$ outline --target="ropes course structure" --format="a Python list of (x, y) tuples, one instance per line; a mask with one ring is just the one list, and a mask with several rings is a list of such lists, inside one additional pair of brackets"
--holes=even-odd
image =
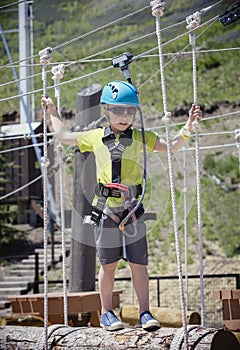
[[(171, 124), (171, 113), (168, 109), (167, 93), (164, 68), (181, 55), (192, 55), (193, 91), (193, 105), (198, 106), (197, 67), (197, 53), (203, 53), (214, 52), (214, 50), (197, 50), (196, 40), (202, 33), (196, 36), (196, 29), (203, 28), (206, 24), (213, 25), (219, 18), (219, 14), (201, 25), (201, 16), (223, 1), (220, 1), (191, 15), (186, 18), (188, 31), (164, 43), (162, 41), (162, 32), (181, 25), (185, 20), (161, 29), (161, 19), (165, 10), (165, 0), (155, 0), (150, 3), (152, 14), (156, 20), (156, 31), (95, 53), (75, 61), (51, 62), (53, 52), (57, 54), (59, 49), (75, 42), (139, 13), (150, 8), (147, 6), (142, 8), (96, 29), (51, 48), (47, 47), (39, 52), (41, 72), (25, 78), (30, 79), (42, 75), (42, 87), (26, 94), (20, 93), (0, 99), (0, 103), (20, 98), (28, 94), (33, 95), (42, 91), (43, 95), (47, 97), (49, 90), (54, 89), (59, 115), (61, 116), (60, 88), (65, 85), (103, 73), (115, 67), (109, 63), (110, 58), (99, 59), (94, 57), (131, 44), (139, 40), (144, 40), (153, 35), (157, 35), (158, 46), (132, 57), (132, 61), (136, 62), (145, 58), (158, 56), (160, 67), (151, 77), (141, 84), (140, 89), (160, 71), (161, 79), (163, 110), (163, 118), (164, 126), (160, 125), (150, 129), (165, 129), (166, 136), (172, 206), (179, 281), (180, 298), (182, 313), (182, 327), (171, 345), (171, 350), (178, 350), (183, 342), (185, 349), (189, 350), (188, 334), (193, 328), (187, 326), (186, 312), (188, 303), (187, 289), (187, 263), (185, 272), (186, 282), (186, 291), (184, 291), (178, 224), (173, 163), (170, 136), (170, 128), (179, 124)], [(200, 280), (201, 300), (201, 325), (205, 328), (204, 289), (203, 258), (201, 202), (201, 189), (200, 185), (201, 175), (200, 150), (227, 147), (237, 147), (240, 174), (240, 133), (239, 129), (226, 132), (224, 131), (200, 134), (197, 120), (194, 125), (195, 131), (195, 147), (183, 148), (183, 168), (185, 168), (185, 159), (187, 151), (195, 151), (196, 169), (197, 202), (199, 241)], [(48, 349), (49, 328), (48, 323), (48, 269), (47, 262), (48, 212), (48, 171), (49, 163), (47, 145), (52, 142), (48, 137), (54, 134), (48, 133), (46, 108), (43, 113), (43, 136), (43, 142), (31, 145), (4, 150), (0, 150), (0, 154), (22, 150), (30, 147), (43, 146), (43, 154), (41, 161), (42, 175), (16, 190), (1, 197), (0, 201), (5, 199), (42, 178), (43, 182), (43, 210), (44, 214), (43, 229), (44, 257), (44, 346), (42, 337), (40, 348)], [(64, 150), (62, 145), (58, 142), (57, 147), (59, 166), (59, 174), (61, 218), (61, 230), (63, 265), (64, 324), (68, 326), (67, 284), (66, 269), (64, 201), (63, 154)], [(61, 82), (65, 69), (81, 63), (97, 62), (100, 61), (106, 62), (106, 66), (93, 72), (66, 80)], [(222, 134), (230, 133), (233, 137), (233, 143), (204, 146), (200, 146), (199, 137), (204, 136)], [(180, 51), (175, 53), (163, 53), (162, 49), (174, 41), (189, 35), (189, 44)], [(0, 67), (1, 70), (20, 66), (22, 62), (16, 61)], [(236, 111), (217, 116), (209, 117), (208, 119), (229, 117), (231, 115), (238, 115), (240, 111)], [(17, 79), (0, 84), (0, 89), (12, 84), (17, 84), (21, 80)], [(53, 76), (54, 85), (47, 85), (47, 75), (51, 71)], [(187, 261), (187, 234), (185, 221), (185, 261)], [(38, 136), (32, 134), (16, 137), (19, 138), (32, 138)], [(184, 174), (183, 192), (187, 191), (186, 179)], [(173, 56), (168, 62), (164, 64), (164, 56)], [(0, 141), (6, 141), (8, 137), (1, 134)], [(191, 52), (184, 52), (189, 45), (193, 48)], [(229, 50), (239, 50), (239, 48), (229, 48)], [(158, 49), (158, 54), (150, 54)], [(36, 55), (27, 59), (35, 59)], [(53, 64), (51, 70), (46, 69)]]
[[(49, 165), (49, 162), (47, 148), (47, 118), (46, 107), (43, 110), (43, 142), (44, 144), (42, 161), (43, 175), (43, 218), (44, 216), (43, 225), (43, 234), (44, 256), (44, 321), (45, 345), (45, 349), (48, 349), (48, 345), (47, 341), (48, 335), (48, 255), (47, 251), (48, 247), (48, 197), (47, 174), (47, 169)], [(43, 92), (44, 97), (47, 95), (46, 74), (46, 69), (51, 59), (52, 53), (52, 48), (47, 48), (39, 52), (40, 60), (41, 65), (42, 63), (42, 70)]]
[[(63, 147), (60, 142), (58, 142), (57, 149), (59, 163), (60, 175), (59, 184), (60, 182), (60, 197), (61, 219), (61, 228), (62, 248), (62, 252), (63, 262), (62, 266), (63, 276), (63, 294), (64, 316), (64, 324), (68, 326), (68, 311), (67, 288), (66, 264), (66, 253), (65, 230), (65, 212), (64, 207), (65, 209), (64, 202), (64, 178), (63, 155)], [(57, 100), (57, 108), (60, 117), (61, 115), (61, 107), (60, 92), (60, 88), (59, 84), (64, 75), (64, 66), (65, 65), (61, 64), (52, 68), (53, 77), (55, 88), (55, 96)]]
[[(199, 138), (199, 128), (198, 123), (195, 119), (194, 123), (195, 133), (195, 147), (196, 169), (197, 197), (197, 201), (198, 221), (199, 243), (199, 250), (200, 272), (200, 279), (201, 301), (201, 323), (204, 328), (205, 324), (205, 319), (204, 296), (204, 287), (203, 264), (203, 254), (202, 231), (202, 226), (201, 203), (201, 188), (200, 179), (201, 173), (200, 175), (201, 168), (200, 161)], [(198, 11), (191, 16), (186, 17), (187, 27), (190, 31), (189, 38), (190, 43), (192, 47), (193, 74), (193, 97), (194, 105), (197, 106), (198, 104), (197, 81), (197, 68), (196, 45), (196, 29), (199, 25), (201, 21), (201, 16)]]
[(181, 255), (180, 250), (180, 241), (178, 229), (178, 221), (176, 203), (175, 183), (174, 176), (171, 143), (169, 123), (170, 124), (171, 113), (168, 110), (168, 105), (167, 98), (165, 77), (164, 68), (164, 64), (162, 52), (161, 22), (160, 18), (163, 14), (165, 3), (166, 1), (156, 0), (151, 2), (152, 10), (152, 14), (156, 19), (156, 33), (158, 41), (161, 78), (163, 105), (164, 114), (163, 121), (165, 122), (166, 130), (167, 152), (168, 156), (169, 174), (171, 194), (173, 216), (175, 239), (177, 260), (179, 283), (181, 305), (182, 315), (182, 321), (184, 332), (184, 339), (185, 349), (188, 349), (188, 337), (187, 328), (186, 313), (183, 282), (182, 273)]

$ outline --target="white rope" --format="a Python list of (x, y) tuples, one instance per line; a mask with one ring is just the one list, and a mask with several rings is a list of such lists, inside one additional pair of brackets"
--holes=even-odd
[[(43, 177), (43, 221), (44, 227), (43, 225), (44, 230), (43, 234), (44, 248), (44, 320), (45, 350), (49, 349), (48, 348), (48, 288), (48, 254), (47, 250), (48, 236), (48, 187), (47, 170), (49, 162), (47, 151), (47, 119), (46, 106), (43, 110), (43, 140), (44, 144), (43, 149), (43, 156), (41, 160), (42, 161)], [(46, 68), (50, 61), (51, 60), (52, 50), (51, 48), (47, 48), (39, 52), (40, 59), (40, 63), (42, 63), (42, 71), (43, 91), (43, 95), (46, 96), (47, 94), (47, 90), (46, 79), (47, 81), (46, 72)]]
[[(204, 294), (204, 283), (203, 260), (203, 254), (202, 231), (202, 224), (201, 201), (201, 191), (200, 176), (201, 170), (200, 159), (199, 136), (199, 131), (198, 124), (197, 120), (194, 121), (195, 135), (195, 142), (196, 174), (197, 196), (197, 202), (198, 222), (199, 244), (199, 249), (200, 271), (200, 280), (201, 302), (201, 324), (204, 328), (205, 324), (205, 317)], [(201, 20), (200, 12), (196, 12), (193, 15), (186, 17), (187, 27), (190, 31), (189, 38), (190, 43), (192, 46), (193, 75), (193, 91), (194, 105), (198, 106), (197, 81), (197, 69), (196, 46), (196, 33), (195, 31), (197, 27), (199, 27)]]
[(235, 132), (235, 140), (238, 153), (239, 163), (239, 176), (240, 174), (240, 129), (236, 129)]
[(183, 222), (184, 226), (184, 238), (185, 258), (185, 303), (186, 313), (188, 309), (188, 240), (187, 221), (187, 193), (188, 189), (187, 186), (186, 167), (186, 149), (187, 148), (183, 147), (183, 202), (184, 218)]
[[(166, 67), (171, 63), (177, 59), (189, 46), (191, 44), (187, 44), (186, 46), (181, 49), (181, 50), (174, 54), (174, 55), (168, 62), (164, 64), (164, 67)], [(139, 86), (139, 90), (141, 88), (154, 78), (159, 72), (161, 70), (158, 70), (153, 74), (143, 83)], [(214, 23), (215, 22), (211, 22), (213, 20), (211, 20), (206, 23), (210, 22), (211, 23), (197, 36), (203, 35), (203, 33), (209, 29)], [(186, 35), (189, 33), (185, 33), (171, 40), (176, 40), (176, 39)], [(165, 45), (167, 45), (171, 42), (169, 41), (164, 44), (162, 44), (162, 48)], [(140, 55), (136, 57), (138, 58), (145, 57), (145, 55)], [(214, 19), (214, 21), (216, 20), (216, 16)], [(206, 24), (205, 22), (204, 25)]]
[(152, 7), (152, 14), (156, 19), (156, 33), (158, 41), (159, 52), (160, 70), (161, 74), (162, 94), (164, 111), (164, 115), (163, 119), (165, 123), (166, 129), (167, 152), (168, 156), (169, 172), (171, 194), (173, 215), (173, 220), (175, 235), (176, 250), (178, 270), (179, 281), (180, 297), (182, 313), (182, 322), (184, 330), (185, 349), (188, 350), (188, 342), (187, 325), (185, 304), (184, 295), (183, 281), (182, 274), (181, 255), (180, 250), (180, 242), (178, 230), (177, 214), (176, 199), (174, 177), (172, 155), (170, 133), (169, 125), (170, 121), (171, 113), (168, 112), (166, 89), (164, 70), (164, 62), (162, 52), (162, 48), (161, 27), (160, 18), (163, 14), (164, 6), (166, 1), (155, 0), (150, 3)]
[[(68, 326), (68, 308), (67, 289), (66, 266), (66, 254), (65, 231), (65, 220), (64, 189), (64, 182), (63, 151), (63, 147), (59, 141), (57, 147), (58, 156), (60, 173), (60, 196), (61, 218), (61, 227), (62, 249), (62, 256), (63, 286), (63, 295), (64, 317), (64, 324)], [(53, 67), (52, 70), (55, 89), (55, 96), (57, 99), (57, 107), (59, 116), (61, 117), (60, 91), (60, 87), (59, 83), (64, 74), (64, 65), (60, 63), (60, 65)]]

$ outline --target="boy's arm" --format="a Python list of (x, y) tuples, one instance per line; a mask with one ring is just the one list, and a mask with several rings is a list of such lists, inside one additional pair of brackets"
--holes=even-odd
[(41, 104), (42, 108), (46, 108), (46, 112), (50, 114), (51, 116), (52, 125), (55, 133), (55, 135), (60, 142), (73, 146), (77, 146), (77, 133), (68, 131), (61, 119), (57, 110), (53, 102), (50, 98), (42, 96)]
[[(190, 135), (194, 128), (193, 126), (193, 122), (195, 121), (200, 122), (202, 118), (202, 113), (199, 106), (192, 105), (192, 106), (189, 112), (189, 117), (186, 123), (180, 130), (171, 140), (171, 149), (173, 152), (176, 151), (182, 147), (189, 138)], [(165, 140), (163, 139), (157, 138), (154, 150), (166, 152), (167, 150), (167, 144)]]

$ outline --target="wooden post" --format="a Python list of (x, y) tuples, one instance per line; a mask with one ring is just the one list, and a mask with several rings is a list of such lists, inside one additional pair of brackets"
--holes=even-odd
[[(74, 183), (73, 198), (72, 221), (71, 257), (70, 270), (70, 292), (91, 291), (95, 291), (95, 279), (96, 253), (93, 226), (83, 223), (84, 216), (91, 213), (91, 204), (94, 194), (94, 190), (96, 182), (95, 159), (93, 153), (81, 153), (76, 147), (74, 159)], [(75, 131), (80, 131), (92, 122), (97, 120), (100, 116), (100, 109), (99, 104), (101, 92), (101, 85), (94, 84), (88, 87), (85, 87), (78, 91), (77, 95), (77, 99), (75, 127)]]
[(223, 312), (223, 319), (224, 327), (226, 330), (237, 331), (235, 332), (240, 332), (240, 289), (235, 289), (237, 290), (226, 290), (214, 291), (213, 294), (213, 298), (216, 299), (222, 300)]

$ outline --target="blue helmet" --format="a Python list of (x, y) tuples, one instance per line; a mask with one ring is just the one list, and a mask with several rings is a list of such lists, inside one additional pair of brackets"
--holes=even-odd
[(115, 104), (128, 105), (139, 106), (140, 104), (138, 98), (138, 92), (136, 88), (131, 84), (127, 82), (123, 81), (112, 81), (114, 82), (109, 82), (103, 89), (101, 97), (100, 102), (101, 105), (108, 104)]

